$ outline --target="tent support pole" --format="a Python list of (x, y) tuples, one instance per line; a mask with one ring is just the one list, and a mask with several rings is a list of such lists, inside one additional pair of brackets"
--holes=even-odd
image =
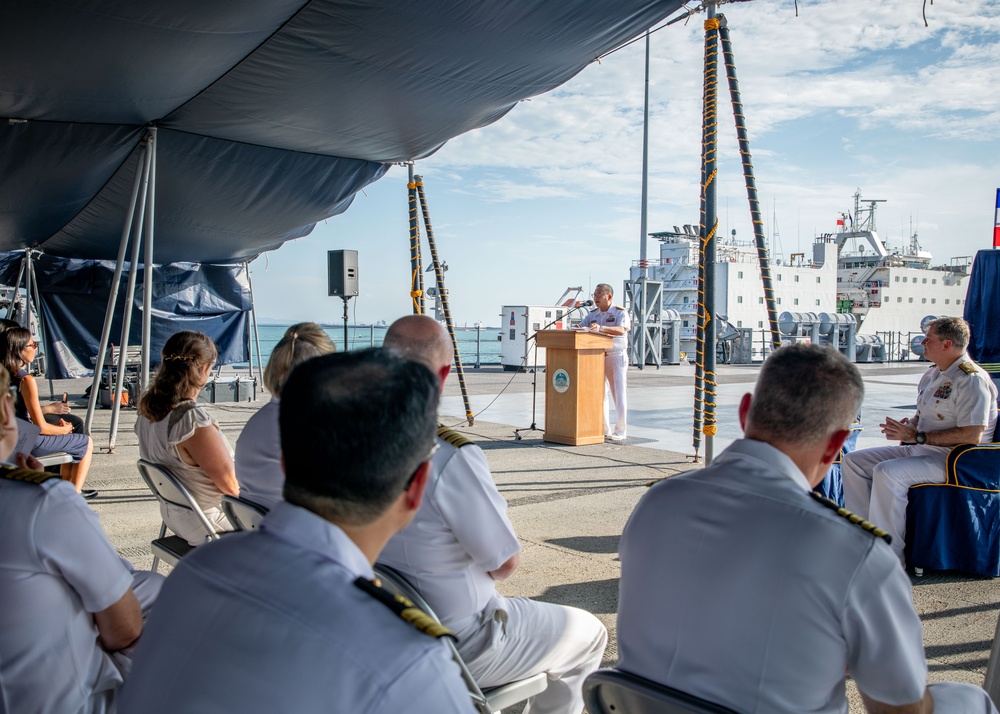
[(85, 433), (90, 434), (95, 409), (99, 393), (100, 383), (109, 341), (114, 309), (117, 300), (120, 280), (128, 242), (131, 231), (140, 185), (146, 179), (146, 158), (149, 144), (145, 141), (137, 157), (136, 170), (129, 204), (123, 226), (115, 269), (111, 285), (99, 349), (96, 358), (91, 390), (85, 422)]
[(19, 266), (19, 271), (16, 279), (13, 285), (14, 287), (7, 313), (6, 318), (11, 320), (19, 301), (19, 292), (25, 264), (23, 258)]
[[(250, 268), (249, 260), (245, 265), (249, 290), (251, 299), (251, 321), (256, 351), (259, 383), (263, 387), (263, 378), (262, 357), (260, 347), (258, 324), (256, 314), (256, 307)], [(253, 376), (252, 363), (251, 359), (250, 367), (251, 377)]]
[(142, 324), (140, 387), (139, 393), (144, 392), (149, 385), (151, 336), (152, 300), (152, 293), (154, 274), (154, 238), (156, 183), (157, 139), (157, 127), (151, 127), (149, 131), (150, 140), (149, 147), (149, 177), (148, 181), (144, 252), (143, 265), (143, 301)]
[[(33, 300), (37, 316), (39, 333), (39, 337), (43, 345), (44, 362), (45, 366), (44, 372), (48, 379), (50, 390), (50, 399), (54, 401), (54, 386), (51, 374), (50, 363), (52, 352), (46, 335), (44, 319), (38, 286), (37, 274), (34, 266), (34, 262), (30, 262), (28, 268), (31, 273), (31, 281), (33, 296)], [(30, 309), (28, 313), (30, 316)]]
[(23, 326), (31, 331), (31, 319), (32, 269), (32, 265), (31, 248), (25, 249), (23, 264), (24, 262), (24, 281), (25, 299), (23, 315)]

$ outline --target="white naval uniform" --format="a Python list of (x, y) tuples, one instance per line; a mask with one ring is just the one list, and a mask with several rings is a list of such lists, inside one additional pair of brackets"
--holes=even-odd
[(592, 323), (603, 327), (620, 326), (625, 327), (625, 334), (613, 338), (611, 348), (605, 351), (605, 379), (615, 404), (616, 422), (613, 433), (609, 426), (608, 402), (605, 398), (604, 420), (603, 427), (606, 436), (626, 437), (627, 427), (627, 334), (630, 327), (630, 319), (626, 310), (618, 306), (611, 305), (607, 311), (593, 310), (583, 317), (580, 323), (580, 328), (588, 328)]
[(132, 586), (145, 613), (156, 597), (164, 577), (148, 572), (135, 573), (118, 555), (101, 528), (97, 515), (83, 500), (70, 483), (54, 477), (39, 484), (0, 479), (0, 609), (0, 711), (57, 714), (100, 714), (113, 711), (116, 694), (131, 664), (127, 652), (107, 653), (100, 645), (93, 615), (117, 603)]
[(467, 689), (444, 641), (424, 634), (353, 583), (357, 577), (373, 579), (372, 569), (361, 550), (341, 529), (305, 509), (283, 501), (276, 504), (256, 531), (233, 534), (202, 546), (184, 558), (169, 577), (136, 652), (133, 670), (122, 692), (117, 714), (176, 714), (182, 712), (239, 712), (246, 714), (345, 712), (376, 714), (406, 712), (441, 714), (473, 711)]
[(438, 437), (439, 449), (434, 456), (422, 504), (412, 523), (389, 541), (378, 560), (405, 573), (443, 622), (458, 635), (458, 650), (476, 681), (485, 689), (545, 671), (550, 679), (546, 691), (528, 700), (524, 714), (574, 713), (583, 711), (582, 684), (587, 675), (599, 667), (608, 636), (604, 627), (590, 612), (522, 597), (500, 597), (489, 572), (497, 569), (521, 548), (506, 513), (507, 504), (495, 487), (483, 450), (459, 436), (460, 448)]
[[(846, 508), (885, 530), (892, 538), (892, 548), (899, 559), (903, 560), (907, 497), (909, 488), (917, 483), (944, 483), (947, 455), (953, 447), (926, 445), (895, 445), (854, 451), (846, 455), (841, 466)], [(997, 389), (987, 374), (964, 354), (943, 372), (935, 364), (926, 371), (919, 382), (916, 414), (918, 430), (927, 433), (964, 426), (984, 426), (985, 430), (981, 442), (990, 442), (993, 438), (997, 417)], [(971, 374), (962, 369), (963, 364), (975, 367)]]
[[(884, 703), (899, 705), (922, 699), (927, 673), (920, 622), (913, 606), (910, 582), (884, 541), (809, 497), (809, 482), (787, 455), (763, 442), (744, 439), (733, 443), (705, 469), (677, 476), (655, 485), (644, 495), (626, 525), (619, 549), (622, 566), (618, 618), (619, 668), (739, 711), (775, 714), (848, 713), (844, 673), (848, 670), (864, 694)], [(931, 691), (940, 712), (995, 712), (984, 690), (965, 684), (932, 684)]]

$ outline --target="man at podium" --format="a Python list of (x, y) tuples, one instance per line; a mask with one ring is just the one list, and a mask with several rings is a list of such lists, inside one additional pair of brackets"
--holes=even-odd
[(609, 284), (601, 283), (596, 286), (593, 296), (597, 308), (584, 316), (580, 323), (580, 327), (612, 336), (612, 343), (605, 353), (605, 377), (615, 403), (616, 423), (613, 432), (609, 427), (607, 403), (604, 410), (604, 434), (607, 440), (613, 443), (625, 443), (627, 427), (627, 404), (626, 385), (627, 363), (627, 336), (630, 326), (630, 321), (627, 311), (623, 308), (612, 304), (613, 290)]

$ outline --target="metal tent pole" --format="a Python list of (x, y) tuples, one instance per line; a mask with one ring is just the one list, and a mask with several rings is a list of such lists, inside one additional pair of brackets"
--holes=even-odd
[[(256, 349), (259, 383), (263, 386), (263, 377), (262, 358), (260, 346), (258, 326), (256, 315), (256, 308), (250, 268), (250, 262), (245, 262), (249, 290), (251, 298), (251, 322)], [(252, 363), (251, 365), (251, 377), (252, 375)]]
[(703, 136), (705, 165), (704, 206), (705, 210), (702, 227), (702, 239), (705, 244), (705, 292), (706, 314), (705, 326), (705, 413), (703, 429), (705, 436), (705, 465), (711, 464), (714, 453), (714, 436), (717, 430), (715, 410), (716, 402), (716, 339), (717, 335), (715, 305), (716, 241), (718, 226), (716, 207), (717, 195), (717, 105), (718, 73), (718, 35), (719, 21), (716, 15), (716, 2), (711, 0), (707, 4), (708, 18), (705, 23), (706, 39), (704, 109), (703, 116)]
[[(648, 180), (649, 110), (649, 69), (650, 47), (650, 33), (647, 29), (645, 40), (645, 66), (642, 165), (641, 192), (640, 243), (640, 278), (642, 282), (643, 295), (645, 296), (645, 280), (648, 276), (647, 237)], [(639, 336), (639, 344), (637, 365), (640, 370), (644, 369), (645, 362), (647, 335), (645, 327), (646, 307), (644, 298), (642, 309)]]
[[(33, 300), (37, 316), (39, 332), (39, 337), (43, 344), (44, 364), (44, 371), (45, 375), (48, 379), (50, 390), (50, 399), (54, 399), (54, 386), (51, 374), (50, 363), (52, 356), (52, 352), (49, 348), (50, 344), (46, 334), (45, 326), (46, 324), (43, 313), (38, 286), (37, 275), (33, 261), (27, 266), (31, 273), (31, 281), (33, 296)], [(30, 309), (28, 313), (30, 316)]]
[(145, 182), (148, 178), (146, 170), (147, 162), (148, 140), (144, 139), (137, 157), (136, 167), (131, 196), (123, 227), (115, 269), (110, 290), (100, 344), (95, 364), (94, 374), (85, 422), (85, 432), (90, 435), (93, 417), (98, 397), (100, 381), (109, 342), (114, 307), (117, 301), (120, 280), (129, 237), (132, 231), (134, 215), (141, 183), (145, 195)]
[(25, 263), (23, 258), (19, 265), (19, 271), (16, 279), (13, 284), (13, 291), (6, 317), (7, 319), (11, 319), (19, 302), (19, 292)]
[(143, 266), (143, 294), (141, 350), (140, 393), (148, 387), (150, 370), (151, 328), (152, 308), (152, 291), (154, 279), (154, 239), (156, 180), (156, 166), (158, 146), (156, 126), (149, 129), (149, 162), (145, 225), (145, 236)]
[(451, 316), (447, 291), (444, 282), (444, 273), (438, 255), (432, 227), (430, 222), (429, 211), (424, 193), (422, 177), (415, 176), (415, 185), (419, 198), (433, 266), (435, 274), (437, 290), (445, 318), (446, 327), (452, 340), (455, 366), (466, 412), (466, 418), (470, 426), (474, 425), (474, 415), (471, 409), (460, 353), (454, 326)]
[(25, 250), (23, 264), (24, 262), (24, 280), (25, 300), (23, 314), (23, 324), (30, 332), (31, 328), (31, 318), (32, 270), (32, 265), (31, 248)]

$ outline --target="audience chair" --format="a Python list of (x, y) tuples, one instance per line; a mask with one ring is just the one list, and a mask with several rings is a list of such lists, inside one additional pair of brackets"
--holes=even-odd
[(983, 686), (995, 706), (1000, 707), (1000, 618), (998, 618), (997, 626), (995, 631)]
[(59, 451), (61, 452), (55, 452), (36, 457), (43, 467), (43, 468), (47, 468), (73, 462), (73, 457), (67, 452)]
[(906, 562), (921, 575), (924, 568), (934, 570), (956, 570), (989, 577), (1000, 577), (1000, 444), (995, 442), (956, 446), (949, 453), (946, 465), (946, 482), (939, 484), (918, 484), (908, 490), (905, 547)]
[(591, 674), (584, 682), (583, 693), (587, 711), (591, 714), (738, 714), (733, 710), (707, 701), (675, 689), (617, 669), (602, 669)]
[(255, 502), (239, 497), (224, 495), (222, 501), (222, 509), (225, 515), (236, 531), (243, 531), (256, 530), (259, 524), (267, 514), (269, 509)]
[[(475, 681), (458, 652), (454, 642), (450, 638), (446, 638), (454, 660), (458, 665), (478, 714), (493, 714), (527, 699), (545, 690), (548, 684), (546, 674), (542, 672), (521, 680), (485, 690), (481, 689)], [(377, 563), (374, 569), (383, 586), (389, 591), (407, 598), (417, 607), (439, 622), (440, 620), (420, 594), (409, 582), (403, 574), (389, 566)]]
[[(196, 514), (206, 530), (206, 540), (214, 540), (220, 537), (194, 498), (179, 480), (163, 466), (141, 459), (137, 463), (140, 474), (158, 501), (190, 510)], [(186, 540), (176, 535), (166, 536), (167, 524), (163, 522), (157, 539), (151, 541), (151, 550), (154, 556), (152, 567), (153, 572), (157, 571), (159, 560), (163, 560), (170, 564), (174, 565), (193, 548)]]

